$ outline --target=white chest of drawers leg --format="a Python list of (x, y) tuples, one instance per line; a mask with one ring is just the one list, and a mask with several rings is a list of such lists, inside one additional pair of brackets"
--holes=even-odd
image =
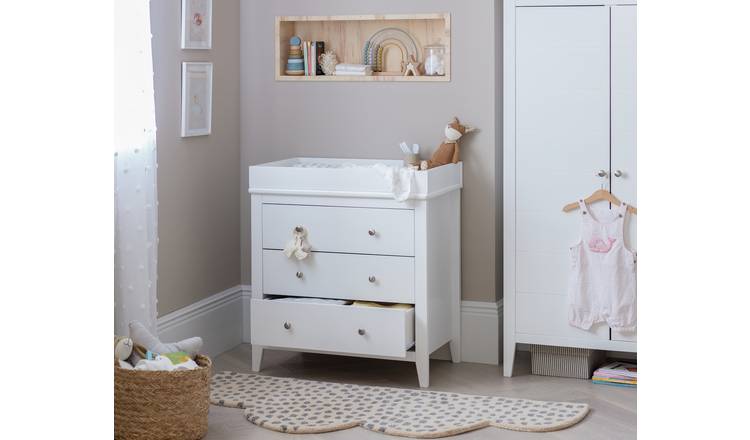
[[(252, 266), (252, 293), (250, 326), (253, 371), (260, 369), (263, 350), (267, 348), (400, 360), (416, 363), (420, 387), (429, 387), (429, 356), (448, 342), (453, 362), (460, 362), (460, 189), (462, 185), (462, 164), (454, 164), (416, 173), (410, 198), (404, 202), (394, 202), (382, 175), (370, 166), (377, 162), (393, 165), (401, 162), (333, 159), (291, 159), (250, 167)], [(345, 299), (408, 304), (410, 308), (400, 309), (279, 301), (278, 297)], [(312, 253), (306, 259), (287, 258), (282, 251), (297, 225), (306, 229)]]

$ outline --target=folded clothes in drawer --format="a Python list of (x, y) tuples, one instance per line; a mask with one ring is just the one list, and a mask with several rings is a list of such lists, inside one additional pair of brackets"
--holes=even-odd
[(278, 298), (272, 298), (273, 301), (302, 303), (321, 304), (347, 305), (351, 305), (353, 301), (338, 299), (315, 298), (303, 297), (280, 297)]
[(386, 308), (393, 309), (399, 309), (406, 310), (413, 309), (414, 305), (410, 304), (398, 303), (383, 303), (368, 301), (355, 301), (351, 303), (351, 305), (359, 307)]

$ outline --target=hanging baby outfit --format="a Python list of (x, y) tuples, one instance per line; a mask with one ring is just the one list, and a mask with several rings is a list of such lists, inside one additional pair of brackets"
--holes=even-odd
[(592, 325), (601, 322), (606, 322), (611, 328), (621, 330), (636, 330), (636, 254), (625, 247), (624, 240), (624, 225), (627, 213), (627, 205), (623, 202), (618, 209), (609, 210), (598, 219), (581, 198), (579, 205), (582, 213), (581, 234), (581, 241), (570, 248), (572, 267), (569, 283), (569, 324), (588, 331)]

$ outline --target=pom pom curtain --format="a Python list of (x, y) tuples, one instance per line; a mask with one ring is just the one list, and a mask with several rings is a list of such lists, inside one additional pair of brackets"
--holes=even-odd
[(115, 278), (114, 282), (115, 302), (115, 334), (128, 335), (128, 323), (133, 320), (140, 321), (152, 332), (156, 332), (157, 231), (156, 154), (154, 97), (149, 0), (115, 0), (115, 155), (114, 159), (115, 185)]

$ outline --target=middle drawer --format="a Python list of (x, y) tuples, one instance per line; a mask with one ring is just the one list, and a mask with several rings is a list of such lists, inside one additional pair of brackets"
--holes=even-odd
[(262, 210), (263, 249), (283, 249), (293, 237), (292, 232), (295, 227), (302, 226), (307, 230), (307, 239), (313, 251), (407, 256), (414, 256), (414, 210), (398, 209), (268, 204), (264, 204)]
[(262, 266), (263, 270), (263, 293), (273, 295), (304, 296), (400, 303), (414, 303), (414, 261), (412, 257), (325, 253), (313, 252), (304, 261), (286, 257), (282, 251), (274, 250), (264, 250)]

